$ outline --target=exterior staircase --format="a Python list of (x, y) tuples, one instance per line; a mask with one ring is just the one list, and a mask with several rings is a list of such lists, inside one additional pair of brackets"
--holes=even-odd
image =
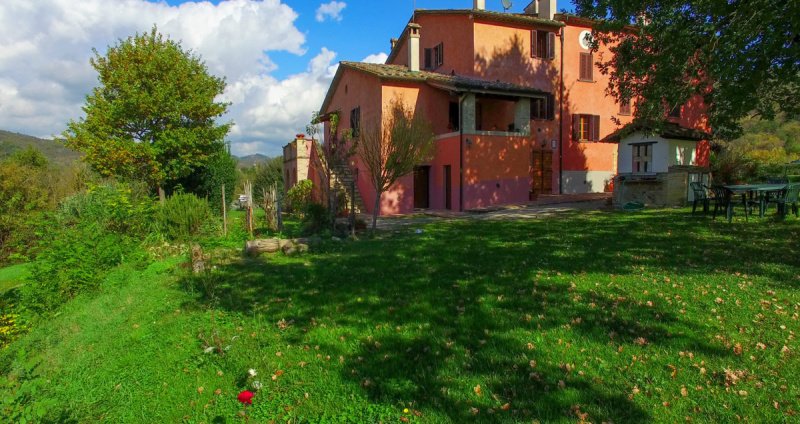
[[(349, 166), (345, 164), (337, 164), (331, 171), (331, 184), (335, 195), (339, 196), (339, 208), (346, 209), (350, 209), (351, 201), (351, 192), (354, 192), (355, 202), (355, 214), (366, 213), (366, 209), (362, 198), (359, 193), (356, 178), (353, 174)], [(317, 149), (316, 162), (309, 165), (312, 167), (321, 167), (320, 171), (324, 174), (324, 170), (330, 166), (325, 159), (321, 147), (316, 140), (312, 140), (314, 148)], [(343, 205), (342, 201), (346, 202)]]
[(355, 203), (355, 214), (366, 213), (366, 211), (362, 197), (360, 195), (357, 184), (357, 182), (354, 186), (355, 178), (349, 167), (345, 165), (341, 165), (334, 168), (331, 173), (332, 184), (334, 189), (334, 192), (340, 194), (340, 199), (343, 199), (347, 203), (343, 205), (341, 203), (338, 207), (343, 207), (349, 210), (351, 203), (351, 192), (354, 187)]

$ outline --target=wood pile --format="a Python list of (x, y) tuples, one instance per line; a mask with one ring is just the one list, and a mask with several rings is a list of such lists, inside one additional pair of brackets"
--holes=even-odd
[(247, 241), (245, 245), (245, 254), (249, 256), (257, 256), (263, 253), (274, 253), (280, 251), (286, 254), (290, 254), (307, 252), (309, 248), (309, 238), (284, 239), (270, 238), (268, 239), (259, 239)]

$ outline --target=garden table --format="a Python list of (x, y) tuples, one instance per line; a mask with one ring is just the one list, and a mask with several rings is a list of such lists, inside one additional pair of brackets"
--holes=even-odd
[[(759, 210), (759, 217), (763, 217), (765, 213), (770, 194), (772, 193), (779, 192), (786, 189), (787, 184), (737, 184), (723, 186), (733, 194), (741, 194), (742, 198), (742, 202), (745, 209), (745, 216), (747, 219), (747, 198), (749, 194), (752, 200), (754, 194), (758, 194)], [(726, 211), (729, 222), (732, 218), (732, 202), (730, 202)]]

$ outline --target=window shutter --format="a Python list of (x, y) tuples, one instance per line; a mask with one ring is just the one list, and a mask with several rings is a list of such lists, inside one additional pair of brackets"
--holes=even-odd
[(537, 31), (532, 29), (531, 34), (531, 57), (538, 57), (537, 46)]
[(581, 115), (577, 114), (573, 114), (572, 117), (573, 139), (576, 142), (580, 140), (580, 119)]
[(587, 56), (586, 70), (587, 80), (592, 81), (593, 81), (593, 72), (594, 66), (593, 61), (593, 57), (592, 53), (588, 53)]
[(586, 78), (586, 62), (587, 54), (583, 53), (580, 53), (579, 75), (579, 79), (581, 80), (585, 80)]
[(443, 65), (444, 61), (444, 52), (443, 43), (440, 43), (439, 46), (439, 59), (438, 64), (439, 66)]
[(554, 111), (555, 104), (554, 106), (554, 96), (553, 94), (549, 94), (546, 98), (546, 118), (549, 120), (554, 120), (555, 116)]
[(600, 116), (596, 115), (592, 115), (591, 120), (591, 133), (590, 131), (592, 141), (599, 141), (600, 139), (599, 135), (600, 133), (599, 128), (600, 130)]
[(555, 47), (555, 33), (553, 32), (548, 32), (547, 35), (547, 58), (551, 60), (554, 59)]

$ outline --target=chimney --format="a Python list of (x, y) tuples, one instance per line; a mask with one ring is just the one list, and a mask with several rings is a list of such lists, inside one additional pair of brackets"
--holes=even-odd
[(478, 10), (485, 10), (485, 0), (474, 0), (473, 3), (473, 9)]
[(410, 23), (408, 26), (408, 67), (411, 72), (418, 72), (420, 69), (420, 33), (421, 25), (414, 23)]
[(555, 14), (557, 10), (556, 0), (539, 0), (538, 10), (538, 14), (539, 18), (553, 20)]
[(398, 41), (398, 39), (396, 38), (391, 38), (390, 41), (391, 49), (393, 50), (395, 47)]
[(538, 17), (538, 0), (533, 0), (529, 5), (525, 7), (523, 13), (527, 15), (537, 15)]

